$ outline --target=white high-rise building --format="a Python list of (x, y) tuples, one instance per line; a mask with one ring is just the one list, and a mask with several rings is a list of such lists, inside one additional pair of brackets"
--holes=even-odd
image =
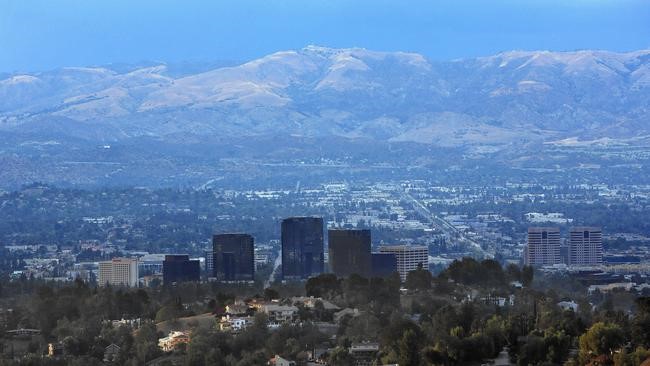
[(533, 266), (538, 266), (553, 265), (562, 263), (560, 252), (560, 232), (559, 228), (549, 227), (530, 227), (528, 230), (528, 244), (524, 253), (524, 261), (526, 265)]
[(99, 274), (98, 282), (100, 286), (104, 286), (107, 284), (114, 286), (121, 286), (136, 287), (138, 284), (139, 273), (138, 275), (138, 260), (129, 258), (113, 258), (111, 261), (99, 262)]
[(570, 229), (569, 245), (568, 250), (568, 264), (576, 266), (586, 266), (603, 264), (603, 256), (602, 233), (601, 228), (595, 227), (575, 227)]
[(213, 250), (207, 250), (204, 252), (205, 258), (205, 269), (208, 277), (213, 277), (214, 275), (214, 254)]
[(390, 246), (379, 246), (379, 253), (391, 253), (395, 255), (397, 263), (397, 271), (400, 275), (402, 281), (406, 281), (407, 273), (414, 270), (416, 270), (420, 264), (426, 270), (428, 270), (428, 246), (395, 245)]

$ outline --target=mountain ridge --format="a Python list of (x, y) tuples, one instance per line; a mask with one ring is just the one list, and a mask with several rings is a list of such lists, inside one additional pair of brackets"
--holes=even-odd
[(74, 67), (33, 74), (15, 74), (0, 80), (0, 130), (24, 134), (28, 125), (30, 133), (47, 135), (50, 119), (78, 121), (78, 126), (98, 126), (88, 139), (117, 140), (140, 136), (175, 137), (179, 133), (241, 135), (303, 134), (308, 136), (333, 135), (353, 138), (361, 136), (387, 141), (428, 143), (441, 146), (492, 145), (559, 140), (580, 136), (586, 139), (626, 139), (650, 132), (646, 122), (650, 114), (650, 49), (623, 53), (595, 50), (564, 52), (538, 51), (509, 51), (490, 56), (444, 61), (432, 61), (417, 53), (372, 51), (362, 48), (337, 49), (318, 46), (308, 46), (298, 50), (281, 51), (244, 63), (176, 77), (169, 74), (166, 65), (149, 65), (122, 73), (105, 68)]

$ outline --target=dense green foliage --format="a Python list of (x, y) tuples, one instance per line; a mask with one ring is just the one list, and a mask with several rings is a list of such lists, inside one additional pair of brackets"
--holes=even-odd
[[(632, 298), (633, 317), (628, 317), (623, 309), (606, 294), (587, 298), (562, 288), (567, 283), (535, 275), (530, 268), (502, 267), (493, 260), (479, 261), (467, 258), (453, 263), (435, 278), (423, 268), (409, 273), (406, 283), (401, 284), (398, 275), (369, 279), (354, 275), (344, 279), (327, 274), (309, 279), (304, 285), (274, 283), (271, 288), (208, 284), (188, 284), (175, 287), (130, 289), (91, 287), (79, 281), (68, 285), (48, 283), (27, 279), (3, 282), (2, 307), (12, 307), (15, 311), (8, 316), (4, 329), (27, 328), (41, 329), (42, 334), (31, 339), (25, 346), (31, 354), (20, 358), (17, 350), (20, 340), (4, 337), (0, 365), (89, 365), (100, 364), (105, 346), (113, 343), (121, 347), (116, 364), (137, 365), (155, 359), (164, 364), (241, 366), (265, 364), (269, 358), (278, 355), (304, 363), (314, 348), (330, 348), (325, 357), (331, 365), (352, 365), (354, 361), (347, 349), (353, 342), (378, 341), (379, 349), (376, 359), (377, 364), (424, 365), (480, 365), (506, 351), (516, 365), (598, 365), (637, 366), (649, 356), (650, 298)], [(299, 305), (298, 322), (284, 324), (274, 331), (268, 328), (266, 315), (257, 313), (252, 325), (236, 334), (220, 331), (213, 325), (197, 324), (193, 326), (190, 344), (166, 355), (157, 346), (157, 339), (165, 335), (160, 329), (162, 324), (179, 325), (182, 317), (218, 311), (238, 298), (279, 299), (286, 303), (288, 298), (297, 295), (318, 296), (343, 308), (358, 309), (338, 319), (335, 341), (319, 329), (319, 324), (335, 320), (319, 300), (312, 309)], [(143, 325), (134, 331), (127, 327), (114, 327), (104, 320), (141, 317)], [(42, 358), (47, 342), (61, 342), (64, 354), (61, 358)], [(573, 295), (579, 306), (578, 311), (562, 310), (556, 303)], [(511, 287), (512, 280), (527, 284), (523, 288)], [(500, 307), (494, 300), (501, 297), (508, 303)]]

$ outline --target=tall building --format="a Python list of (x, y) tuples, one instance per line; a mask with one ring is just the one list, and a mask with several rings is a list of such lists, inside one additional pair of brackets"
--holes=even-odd
[(328, 230), (329, 258), (329, 262), (330, 270), (336, 275), (340, 277), (346, 277), (352, 274), (357, 274), (367, 277), (371, 276), (371, 237), (370, 230), (365, 229), (361, 230)]
[(600, 228), (596, 227), (575, 227), (570, 229), (568, 256), (568, 265), (597, 265), (603, 263), (603, 255), (602, 232)]
[(530, 227), (528, 230), (528, 241), (524, 256), (524, 261), (526, 265), (537, 266), (552, 265), (562, 263), (560, 251), (560, 232), (559, 228), (549, 227)]
[(200, 260), (190, 260), (189, 255), (166, 255), (163, 264), (163, 284), (168, 285), (177, 282), (196, 282), (200, 281)]
[(100, 286), (104, 286), (107, 284), (114, 286), (121, 286), (136, 287), (138, 284), (139, 273), (138, 275), (138, 260), (129, 258), (114, 258), (110, 261), (99, 262), (99, 276), (98, 281)]
[(397, 271), (397, 260), (395, 254), (391, 253), (371, 253), (371, 259), (372, 277), (385, 277), (389, 276)]
[(214, 277), (221, 281), (250, 281), (254, 280), (254, 240), (252, 236), (247, 234), (219, 234), (213, 236), (213, 255)]
[(560, 262), (564, 264), (569, 264), (569, 248), (565, 241), (564, 240), (561, 244), (560, 249)]
[(284, 279), (306, 279), (313, 275), (321, 274), (324, 269), (324, 249), (323, 226), (323, 219), (316, 217), (291, 217), (283, 220), (281, 226), (282, 264), (282, 274)]
[(406, 281), (406, 279), (408, 272), (415, 270), (421, 265), (426, 270), (428, 270), (428, 246), (423, 246), (398, 245), (384, 246), (379, 247), (379, 253), (393, 253), (396, 257), (397, 271), (400, 275), (402, 281)]
[(147, 254), (138, 258), (138, 271), (140, 276), (146, 276), (162, 274), (163, 267), (163, 263), (165, 258), (165, 254)]
[(205, 260), (205, 268), (206, 272), (208, 275), (210, 277), (214, 275), (214, 254), (213, 250), (207, 250), (204, 252)]

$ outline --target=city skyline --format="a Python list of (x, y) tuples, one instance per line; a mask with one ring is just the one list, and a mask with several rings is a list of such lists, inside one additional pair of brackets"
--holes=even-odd
[(318, 0), (164, 1), (0, 0), (0, 366), (116, 365), (270, 366), (476, 366), (481, 365), (650, 366), (650, 0)]

